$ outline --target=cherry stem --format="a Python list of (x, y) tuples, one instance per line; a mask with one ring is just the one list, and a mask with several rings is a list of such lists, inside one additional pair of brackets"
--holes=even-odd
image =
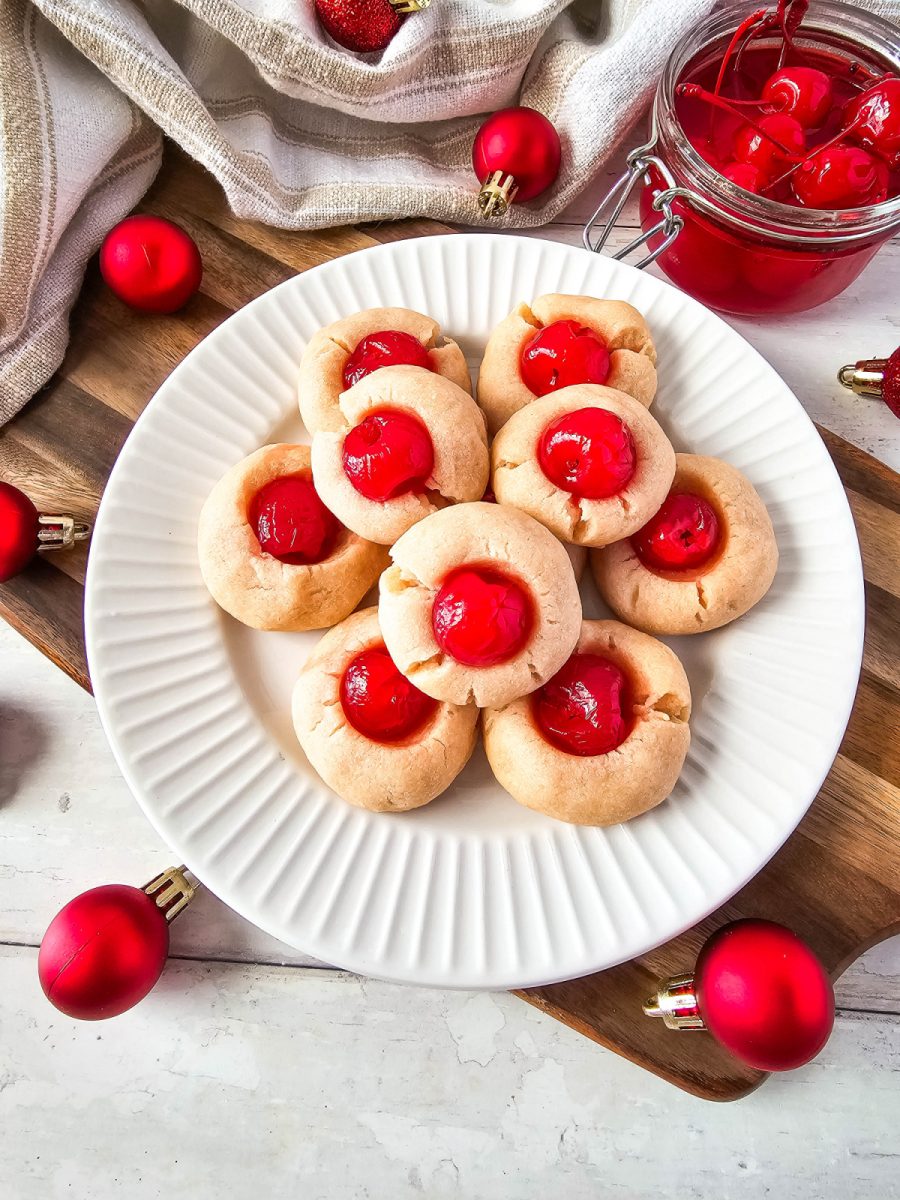
[(714, 95), (719, 96), (727, 68), (731, 58), (739, 42), (761, 21), (767, 18), (768, 11), (765, 7), (753, 12), (739, 24), (727, 47), (720, 66), (714, 89)]
[(721, 109), (736, 117), (749, 126), (762, 137), (769, 141), (790, 161), (799, 163), (803, 160), (751, 118), (740, 112), (731, 101), (708, 91), (696, 83), (683, 83), (676, 87), (676, 95), (697, 99)]
[(862, 120), (862, 116), (858, 116), (849, 126), (841, 130), (825, 143), (815, 147), (811, 153), (793, 165), (784, 173), (760, 189), (760, 195), (769, 191), (790, 177), (798, 170), (814, 170), (811, 160), (821, 153), (840, 143)]
[(754, 41), (763, 36), (770, 30), (779, 24), (776, 13), (768, 13), (761, 23), (746, 37), (735, 58), (734, 69), (737, 74), (742, 68), (742, 60), (748, 46)]

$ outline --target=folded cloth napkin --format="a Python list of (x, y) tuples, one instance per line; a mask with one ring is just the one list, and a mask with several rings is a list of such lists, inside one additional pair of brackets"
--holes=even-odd
[[(0, 18), (0, 425), (52, 376), (66, 349), (68, 318), (88, 260), (108, 230), (138, 202), (159, 167), (164, 132), (218, 178), (236, 214), (291, 229), (416, 216), (465, 223), (473, 220), (475, 187), (469, 158), (480, 115), (519, 101), (547, 113), (561, 134), (564, 161), (557, 186), (536, 202), (513, 207), (503, 223), (529, 227), (554, 219), (610, 155), (648, 99), (672, 44), (714, 7), (712, 0), (440, 0), (407, 20), (381, 55), (356, 55), (333, 44), (317, 22), (312, 0), (2, 0)], [(866, 7), (897, 14), (900, 0), (866, 0)]]

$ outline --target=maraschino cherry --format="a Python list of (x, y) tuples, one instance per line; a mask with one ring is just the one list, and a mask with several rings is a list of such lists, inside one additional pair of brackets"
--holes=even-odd
[(861, 147), (843, 144), (834, 145), (813, 154), (802, 163), (793, 175), (793, 187), (797, 198), (807, 208), (840, 209), (879, 203), (888, 196), (888, 174), (886, 166)]
[(900, 166), (900, 78), (889, 75), (865, 91), (847, 107), (845, 122), (845, 128), (849, 136), (874, 152), (894, 167)]
[(52, 550), (66, 548), (89, 536), (89, 526), (68, 515), (57, 515), (40, 514), (31, 500), (19, 488), (0, 480), (0, 582), (5, 582), (21, 572), (39, 550)]
[(720, 541), (719, 520), (713, 507), (707, 500), (693, 493), (677, 492), (670, 494), (654, 517), (630, 540), (640, 561), (650, 569), (660, 571), (680, 571), (696, 569), (706, 565), (718, 550)]
[(415, 366), (430, 370), (434, 369), (428, 349), (416, 338), (405, 332), (394, 330), (385, 330), (369, 334), (360, 341), (347, 360), (343, 374), (344, 387), (348, 389), (373, 372), (383, 367), (405, 365)]
[(565, 753), (581, 756), (595, 756), (609, 753), (625, 741), (633, 725), (629, 682), (621, 669), (611, 661), (597, 654), (583, 653), (573, 655), (557, 674), (535, 692), (532, 701), (533, 717), (543, 736), (554, 746)]
[(351, 726), (370, 740), (389, 744), (404, 740), (419, 732), (438, 708), (437, 702), (423, 693), (399, 672), (385, 647), (381, 645), (361, 652), (346, 667), (340, 683), (340, 698), (343, 711)]
[(545, 428), (538, 445), (538, 458), (542, 472), (555, 486), (585, 499), (602, 499), (619, 494), (635, 474), (636, 452), (632, 435), (626, 424), (615, 414), (604, 409), (590, 407), (563, 415)]
[(726, 164), (722, 169), (722, 174), (732, 182), (750, 192), (759, 193), (764, 183), (764, 178), (758, 167), (754, 166), (749, 163), (736, 161)]
[(520, 373), (524, 383), (538, 397), (568, 386), (586, 383), (605, 384), (610, 374), (610, 356), (606, 344), (597, 333), (573, 320), (559, 320), (540, 329), (525, 343), (520, 356)]
[(369, 500), (384, 502), (410, 492), (423, 490), (434, 468), (434, 452), (432, 440), (425, 426), (413, 415), (400, 410), (385, 410), (369, 415), (346, 435), (343, 450), (343, 468), (354, 489)]
[(776, 71), (765, 83), (761, 95), (761, 102), (773, 105), (776, 111), (790, 115), (805, 129), (821, 126), (831, 110), (833, 101), (833, 89), (830, 77), (819, 69), (801, 65), (793, 65)]
[(432, 606), (432, 627), (438, 646), (458, 662), (473, 667), (489, 667), (508, 660), (517, 654), (526, 643), (534, 623), (533, 607), (528, 593), (517, 581), (495, 568), (486, 566), (465, 566), (451, 573), (440, 588)]
[(186, 231), (174, 223), (154, 215), (142, 214), (125, 218), (106, 235), (100, 250), (100, 269), (106, 283), (119, 298), (132, 307), (147, 312), (170, 313), (182, 308), (199, 289), (202, 276), (202, 262), (198, 248)]
[(761, 118), (758, 124), (747, 123), (736, 131), (734, 142), (735, 159), (755, 167), (763, 177), (771, 178), (802, 156), (805, 149), (805, 139), (802, 125), (792, 116), (780, 113), (775, 113)]
[(248, 517), (262, 550), (280, 561), (290, 565), (305, 565), (318, 563), (329, 556), (342, 526), (318, 496), (311, 478), (307, 475), (294, 475), (275, 478), (259, 490), (251, 501)]

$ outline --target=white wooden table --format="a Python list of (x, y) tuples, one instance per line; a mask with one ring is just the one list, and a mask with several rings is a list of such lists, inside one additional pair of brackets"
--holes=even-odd
[[(73, 894), (104, 881), (144, 882), (172, 859), (131, 798), (105, 742), (93, 701), (8, 628), (0, 625), (0, 1197), (10, 1200), (164, 1197), (168, 1200), (291, 1196), (309, 1200), (458, 1197), (528, 1200), (561, 1193), (571, 1200), (605, 1197), (777, 1197), (781, 1200), (887, 1200), (900, 1194), (900, 938), (871, 952), (841, 979), (836, 1032), (817, 1062), (771, 1082), (737, 1105), (716, 1106), (688, 1097), (509, 996), (413, 990), (367, 981), (322, 967), (261, 933), (203, 892), (173, 929), (173, 957), (158, 987), (140, 1007), (112, 1022), (85, 1025), (63, 1018), (44, 1001), (36, 977), (36, 947), (50, 918)], [(733, 322), (790, 383), (813, 418), (900, 470), (900, 426), (883, 405), (854, 399), (834, 382), (842, 361), (890, 351), (900, 342), (900, 243), (892, 244), (848, 294), (817, 312), (767, 323)], [(588, 199), (562, 222), (535, 235), (579, 245)], [(632, 209), (612, 244), (622, 246), (636, 223)]]

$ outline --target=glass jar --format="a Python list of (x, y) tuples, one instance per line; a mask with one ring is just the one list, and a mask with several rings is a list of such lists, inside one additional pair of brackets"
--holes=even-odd
[[(656, 260), (674, 283), (712, 308), (740, 315), (788, 313), (815, 307), (839, 294), (858, 276), (880, 247), (900, 229), (900, 196), (860, 208), (831, 210), (796, 207), (743, 190), (721, 174), (700, 155), (689, 140), (676, 109), (675, 87), (688, 75), (694, 76), (712, 61), (719, 62), (737, 25), (758, 6), (744, 1), (729, 6), (686, 36), (672, 51), (656, 91), (650, 142), (629, 153), (627, 171), (608, 193), (584, 229), (586, 248), (600, 251), (633, 189), (641, 185), (640, 208), (642, 232), (614, 256), (622, 259), (643, 245), (649, 251), (638, 264), (639, 268)], [(856, 60), (879, 73), (900, 73), (900, 36), (895, 25), (839, 0), (814, 0), (795, 40), (806, 51), (823, 58)], [(753, 43), (755, 50), (780, 45), (780, 40), (770, 36)]]

